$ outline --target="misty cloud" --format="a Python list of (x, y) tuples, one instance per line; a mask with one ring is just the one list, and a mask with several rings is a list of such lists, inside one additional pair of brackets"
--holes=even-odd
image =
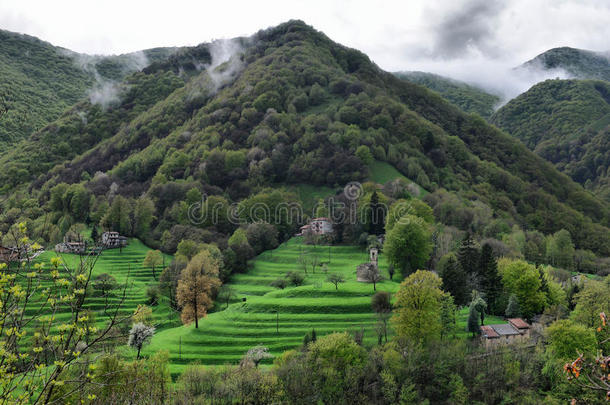
[(243, 63), (241, 59), (243, 48), (238, 39), (222, 39), (216, 40), (209, 44), (209, 49), (211, 56), (211, 64), (202, 64), (196, 61), (193, 62), (197, 69), (205, 72), (189, 82), (187, 85), (187, 99), (192, 100), (203, 97), (209, 97), (217, 93), (220, 88), (232, 82), (243, 68)]
[(77, 66), (84, 71), (92, 75), (95, 81), (88, 93), (89, 101), (93, 104), (99, 104), (105, 109), (111, 105), (119, 102), (123, 86), (117, 81), (102, 76), (97, 68), (97, 64), (106, 59), (110, 60), (119, 65), (123, 76), (143, 69), (149, 65), (150, 63), (144, 52), (140, 51), (116, 56), (114, 55), (109, 56), (80, 54), (65, 50), (60, 50), (64, 54), (72, 58)]
[(471, 0), (465, 4), (461, 4), (459, 10), (453, 10), (441, 17), (440, 22), (431, 26), (435, 37), (431, 56), (446, 58), (463, 57), (473, 52), (496, 56), (499, 52), (495, 43), (495, 33), (496, 19), (506, 4), (498, 0)]

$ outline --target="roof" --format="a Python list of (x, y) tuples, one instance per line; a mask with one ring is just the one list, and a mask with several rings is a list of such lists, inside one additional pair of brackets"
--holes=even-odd
[(481, 326), (480, 328), (483, 335), (488, 338), (497, 338), (500, 336), (489, 326)]
[(529, 329), (530, 327), (530, 325), (522, 319), (520, 318), (511, 318), (507, 321), (515, 327), (519, 329)]
[(516, 328), (509, 324), (496, 324), (494, 325), (489, 325), (498, 335), (502, 336), (517, 335), (521, 333), (516, 329)]

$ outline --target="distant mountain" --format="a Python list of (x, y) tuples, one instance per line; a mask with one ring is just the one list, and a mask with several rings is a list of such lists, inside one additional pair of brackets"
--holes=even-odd
[(586, 79), (596, 79), (610, 81), (610, 54), (579, 49), (567, 47), (552, 48), (520, 66), (526, 68), (550, 70), (557, 69), (562, 69), (575, 78)]
[(93, 56), (76, 53), (50, 44), (31, 36), (0, 30), (0, 151), (17, 141), (25, 138), (59, 117), (66, 109), (87, 96), (89, 90), (97, 86), (101, 88), (109, 81), (122, 80), (125, 76), (143, 68), (151, 63), (165, 58), (176, 50), (172, 48), (158, 48), (135, 53), (115, 56)]
[[(180, 229), (203, 241), (225, 241), (236, 225), (227, 218), (195, 225), (189, 222), (189, 204), (200, 201), (202, 193), (224, 206), (258, 198), (272, 188), (276, 190), (300, 184), (341, 188), (349, 181), (365, 181), (370, 175), (368, 166), (372, 160), (385, 161), (438, 198), (439, 211), (459, 200), (477, 205), (475, 210), (456, 210), (451, 219), (466, 229), (498, 217), (547, 234), (568, 228), (577, 246), (604, 255), (610, 254), (610, 208), (516, 140), (475, 115), (467, 114), (435, 93), (381, 70), (363, 53), (340, 45), (301, 21), (291, 21), (247, 37), (181, 49), (168, 58), (126, 77), (118, 88), (116, 100), (105, 108), (83, 99), (57, 119), (0, 157), (0, 192), (7, 196), (4, 217), (28, 221), (41, 237), (51, 240), (77, 220), (99, 222), (111, 203), (121, 213), (119, 194), (129, 200), (124, 206), (148, 212), (150, 227), (143, 235), (167, 250), (176, 249), (167, 244)], [(130, 235), (128, 210), (116, 218)], [(80, 209), (81, 205), (91, 207), (90, 213)]]
[(584, 80), (547, 80), (536, 85), (501, 108), (493, 115), (491, 121), (499, 127), (521, 140), (531, 149), (554, 164), (571, 177), (610, 202), (610, 83), (604, 81)]
[(479, 88), (457, 80), (430, 73), (413, 71), (414, 72), (398, 72), (394, 74), (401, 79), (424, 86), (438, 93), (449, 101), (457, 106), (464, 111), (470, 113), (476, 113), (488, 120), (494, 112), (494, 108), (500, 101), (500, 97), (489, 93)]

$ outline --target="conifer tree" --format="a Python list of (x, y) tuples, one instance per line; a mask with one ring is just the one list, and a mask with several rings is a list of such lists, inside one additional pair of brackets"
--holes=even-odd
[(484, 244), (481, 251), (478, 270), (479, 274), (480, 287), (487, 301), (489, 313), (498, 313), (497, 302), (502, 291), (502, 280), (498, 270), (497, 262), (493, 254), (493, 250), (489, 244)]
[(466, 274), (458, 263), (454, 256), (452, 255), (443, 266), (444, 267), (440, 269), (443, 282), (443, 290), (449, 293), (453, 296), (455, 304), (459, 306), (462, 305), (466, 305), (468, 300), (467, 291), (468, 291), (467, 286)]
[(473, 337), (480, 332), (479, 319), (480, 315), (474, 306), (471, 305), (469, 309), (469, 313), (467, 323), (467, 331), (472, 333)]

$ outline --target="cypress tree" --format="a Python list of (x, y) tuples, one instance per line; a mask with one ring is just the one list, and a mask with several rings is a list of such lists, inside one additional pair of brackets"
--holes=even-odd
[(497, 302), (502, 290), (502, 280), (498, 271), (497, 262), (493, 254), (493, 250), (489, 244), (484, 244), (481, 250), (478, 272), (482, 291), (487, 300), (488, 308), (490, 313), (498, 313)]
[(458, 252), (458, 261), (465, 273), (470, 274), (477, 273), (479, 265), (479, 252), (474, 241), (469, 231), (465, 236), (462, 242)]
[(442, 287), (444, 291), (448, 292), (453, 296), (455, 304), (459, 306), (467, 304), (468, 298), (467, 278), (465, 273), (453, 255), (451, 256), (440, 270), (443, 283)]
[(473, 335), (473, 337), (480, 332), (479, 319), (480, 315), (476, 309), (472, 304), (469, 309), (469, 313), (467, 323), (467, 331), (471, 332)]

